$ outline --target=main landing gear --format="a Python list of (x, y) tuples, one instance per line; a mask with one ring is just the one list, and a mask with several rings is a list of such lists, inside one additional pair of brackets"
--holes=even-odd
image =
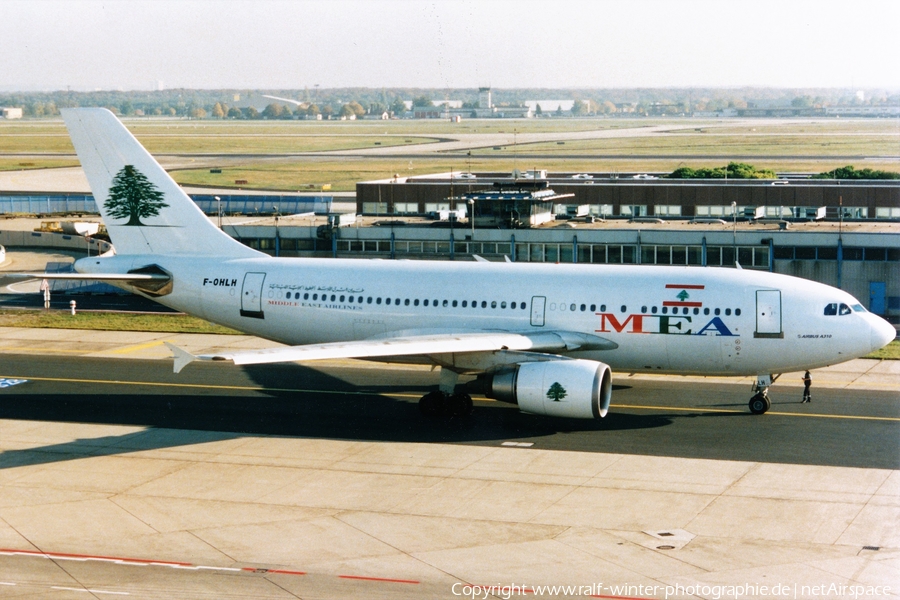
[(463, 392), (448, 394), (438, 390), (430, 392), (422, 397), (419, 402), (419, 408), (422, 414), (428, 417), (450, 416), (451, 417), (468, 417), (473, 411), (473, 403), (469, 394)]
[(428, 417), (448, 416), (453, 417), (468, 417), (473, 411), (473, 403), (470, 395), (464, 392), (459, 392), (455, 390), (459, 374), (446, 368), (441, 368), (439, 389), (426, 394), (419, 400), (419, 408), (422, 414)]
[(757, 376), (757, 380), (754, 386), (755, 395), (749, 400), (749, 409), (752, 414), (763, 414), (771, 408), (771, 402), (768, 396), (768, 389), (777, 378), (779, 376), (773, 376), (769, 374)]

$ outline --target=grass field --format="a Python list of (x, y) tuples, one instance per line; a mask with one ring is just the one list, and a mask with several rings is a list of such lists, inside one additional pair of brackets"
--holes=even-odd
[(79, 166), (78, 161), (74, 157), (70, 159), (66, 158), (6, 158), (0, 157), (0, 171), (30, 170), (34, 169), (64, 167)]
[(213, 324), (198, 318), (182, 314), (151, 314), (129, 313), (80, 312), (73, 316), (67, 311), (46, 311), (0, 310), (0, 327), (44, 328), (119, 331), (129, 331), (181, 333), (233, 334), (240, 333), (228, 328)]
[[(822, 172), (851, 163), (855, 167), (900, 171), (900, 119), (750, 120), (670, 119), (500, 119), (466, 120), (456, 124), (441, 120), (359, 121), (197, 121), (170, 119), (125, 119), (125, 123), (152, 154), (183, 155), (204, 168), (180, 167), (171, 172), (177, 182), (188, 185), (288, 191), (316, 190), (329, 183), (334, 191), (353, 191), (358, 181), (450, 171), (510, 171), (514, 168), (540, 168), (560, 172), (600, 171), (621, 172), (669, 172), (680, 166), (698, 167), (723, 166), (726, 161), (703, 156), (720, 155), (741, 156), (759, 168), (793, 172)], [(78, 165), (74, 158), (51, 155), (74, 153), (62, 120), (0, 122), (0, 171)], [(473, 148), (471, 157), (423, 156), (411, 160), (387, 157), (287, 157), (283, 155), (405, 145), (411, 153), (427, 151), (429, 143), (456, 135), (510, 133), (551, 135), (551, 141), (498, 147), (488, 144)], [(635, 136), (605, 139), (552, 141), (553, 133), (614, 130), (635, 129)], [(667, 131), (646, 135), (645, 127), (665, 125)], [(866, 158), (850, 161), (837, 156), (860, 156)], [(222, 168), (222, 174), (209, 173), (211, 167)]]

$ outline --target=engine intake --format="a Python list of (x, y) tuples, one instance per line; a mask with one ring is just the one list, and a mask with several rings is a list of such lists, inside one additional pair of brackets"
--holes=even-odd
[(608, 412), (612, 389), (610, 369), (608, 365), (595, 361), (577, 359), (524, 363), (511, 367), (505, 367), (493, 373), (486, 382), (485, 396), (505, 402), (516, 403), (522, 411), (541, 415), (587, 419), (604, 417)]

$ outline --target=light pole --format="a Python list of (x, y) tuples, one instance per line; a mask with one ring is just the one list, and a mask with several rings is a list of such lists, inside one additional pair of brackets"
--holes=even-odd
[(222, 220), (221, 199), (219, 196), (213, 196), (217, 202), (217, 218), (218, 226), (221, 231), (222, 228)]
[(475, 219), (474, 210), (475, 201), (472, 197), (468, 200), (469, 210), (469, 218), (471, 229), (471, 233), (472, 241), (474, 242)]
[(278, 225), (279, 214), (278, 213), (278, 206), (273, 205), (274, 218), (275, 232), (275, 255), (277, 258), (280, 254), (280, 245)]
[(735, 254), (735, 260), (737, 259), (736, 250), (736, 202), (732, 201), (731, 205), (733, 218), (733, 246)]

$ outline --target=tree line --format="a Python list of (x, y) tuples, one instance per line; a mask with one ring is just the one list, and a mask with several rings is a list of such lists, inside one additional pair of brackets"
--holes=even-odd
[[(324, 117), (390, 113), (402, 117), (407, 110), (403, 100), (412, 100), (413, 106), (425, 106), (448, 99), (461, 101), (464, 108), (478, 108), (479, 94), (477, 87), (442, 90), (415, 88), (357, 88), (313, 89), (305, 88), (301, 90), (201, 90), (179, 89), (152, 91), (111, 91), (77, 92), (69, 91), (0, 93), (0, 106), (20, 107), (28, 117), (57, 116), (60, 108), (80, 106), (102, 106), (126, 116), (137, 114), (201, 118), (218, 116), (217, 103), (226, 118), (273, 118), (269, 116), (254, 116), (251, 111), (229, 114), (235, 106), (265, 94), (297, 100), (299, 107), (275, 102), (282, 107), (279, 118), (307, 117), (318, 113)], [(895, 90), (866, 90), (861, 99), (855, 90), (842, 89), (718, 88), (579, 89), (521, 88), (492, 90), (493, 103), (499, 107), (523, 106), (526, 100), (574, 100), (574, 107), (567, 113), (576, 116), (607, 115), (625, 112), (637, 115), (660, 114), (688, 114), (699, 111), (716, 111), (728, 108), (742, 109), (767, 101), (795, 107), (815, 107), (857, 105), (900, 105), (900, 94)], [(543, 116), (561, 115), (563, 111), (539, 111)]]

